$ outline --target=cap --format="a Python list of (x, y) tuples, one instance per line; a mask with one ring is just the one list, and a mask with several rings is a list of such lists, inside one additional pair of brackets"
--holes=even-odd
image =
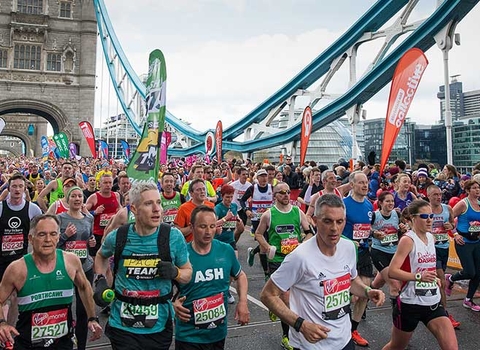
[(72, 183), (75, 187), (77, 184), (76, 179), (71, 177), (68, 178), (63, 181), (63, 184), (64, 186), (70, 183)]
[(260, 176), (264, 175), (268, 175), (266, 170), (265, 169), (261, 169), (257, 171), (256, 175), (257, 177)]
[(423, 176), (428, 177), (428, 174), (426, 170), (427, 169), (421, 168), (419, 169), (418, 169), (417, 173), (417, 177)]
[(465, 180), (464, 181), (472, 179), (471, 178), (471, 176), (469, 175), (463, 175), (461, 178), (461, 180)]

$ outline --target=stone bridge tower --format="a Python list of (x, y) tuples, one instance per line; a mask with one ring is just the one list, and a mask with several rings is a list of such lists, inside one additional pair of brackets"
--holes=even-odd
[(17, 130), (24, 127), (27, 122), (20, 117), (25, 114), (43, 118), (51, 124), (55, 133), (62, 131), (66, 133), (70, 141), (80, 145), (80, 155), (89, 155), (89, 149), (78, 125), (80, 121), (87, 120), (93, 124), (94, 111), (97, 28), (93, 0), (0, 0), (0, 116), (5, 115), (6, 125), (2, 135), (17, 136), (33, 149), (35, 156), (41, 156), (40, 147), (40, 133), (28, 136), (27, 130)]

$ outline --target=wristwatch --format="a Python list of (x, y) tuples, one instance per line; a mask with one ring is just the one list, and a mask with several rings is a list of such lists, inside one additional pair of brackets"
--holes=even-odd
[(98, 323), (99, 323), (99, 317), (95, 316), (88, 318), (88, 322), (94, 322), (94, 321)]
[(415, 274), (415, 279), (417, 282), (421, 282), (422, 276), (422, 275), (420, 272)]

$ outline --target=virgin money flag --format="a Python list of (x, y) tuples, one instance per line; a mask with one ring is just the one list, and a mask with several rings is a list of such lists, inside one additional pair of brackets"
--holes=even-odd
[(130, 148), (129, 143), (124, 140), (120, 140), (120, 142), (122, 146), (123, 154), (126, 161), (130, 160)]
[(53, 139), (54, 138), (49, 137), (48, 139), (49, 151), (49, 157), (58, 159), (59, 157), (60, 159), (60, 155), (56, 145)]
[(42, 136), (41, 138), (42, 156), (42, 160), (44, 161), (48, 160), (48, 158), (50, 150), (47, 137), (46, 136)]
[(88, 144), (93, 157), (96, 158), (97, 156), (95, 145), (95, 141), (94, 132), (92, 125), (87, 121), (83, 121), (79, 123), (79, 127), (80, 127), (85, 138)]
[(127, 173), (132, 182), (141, 181), (145, 181), (157, 183), (158, 179), (160, 155), (160, 147), (161, 135), (164, 130), (165, 115), (166, 109), (166, 65), (163, 53), (159, 50), (155, 50), (150, 53), (149, 60), (149, 71), (146, 84), (146, 120), (140, 141), (134, 154), (127, 168)]
[(420, 82), (422, 76), (429, 62), (421, 49), (416, 48), (412, 48), (405, 53), (399, 61), (395, 70), (392, 81), (384, 131), (381, 159), (380, 173), (381, 175), (386, 164), (401, 127), (403, 124)]
[(300, 145), (300, 166), (304, 165), (307, 150), (310, 137), (312, 128), (312, 111), (309, 105), (304, 110), (302, 120), (301, 134)]
[(69, 144), (68, 139), (65, 133), (64, 132), (60, 132), (57, 134), (53, 134), (53, 139), (59, 151), (61, 157), (64, 158), (69, 158)]
[(101, 158), (105, 159), (109, 159), (109, 152), (108, 145), (105, 141), (101, 140), (99, 140), (99, 148), (101, 156)]
[(205, 154), (208, 155), (212, 154), (214, 147), (214, 134), (210, 131), (208, 132), (207, 133), (205, 139)]
[(161, 141), (161, 145), (160, 160), (161, 164), (166, 164), (167, 162), (167, 150), (171, 142), (171, 133), (169, 132), (165, 132), (165, 130), (162, 134)]
[(2, 132), (6, 124), (5, 120), (2, 118), (0, 118), (0, 133)]
[(75, 143), (71, 142), (69, 144), (69, 151), (70, 159), (76, 159), (77, 154), (78, 156), (78, 152), (77, 145)]
[(217, 162), (220, 163), (222, 162), (222, 146), (223, 130), (223, 126), (221, 121), (220, 119), (217, 123), (215, 131), (216, 150), (217, 156)]

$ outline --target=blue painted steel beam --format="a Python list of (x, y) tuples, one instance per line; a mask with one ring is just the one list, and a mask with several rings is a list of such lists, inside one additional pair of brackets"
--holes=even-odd
[[(443, 2), (441, 6), (397, 47), (394, 51), (378, 64), (343, 95), (318, 111), (313, 116), (312, 130), (315, 131), (325, 126), (344, 115), (346, 110), (353, 105), (366, 102), (387, 84), (392, 78), (394, 70), (398, 61), (405, 52), (412, 47), (416, 47), (426, 51), (435, 44), (433, 36), (446, 26), (451, 21), (459, 22), (480, 0), (450, 0)], [(293, 127), (261, 139), (242, 142), (223, 141), (223, 147), (225, 151), (230, 150), (242, 152), (248, 152), (277, 146), (292, 141), (299, 140), (302, 125), (298, 123)], [(169, 153), (173, 156), (181, 156), (194, 153), (203, 153), (203, 144), (187, 149), (169, 149)]]

